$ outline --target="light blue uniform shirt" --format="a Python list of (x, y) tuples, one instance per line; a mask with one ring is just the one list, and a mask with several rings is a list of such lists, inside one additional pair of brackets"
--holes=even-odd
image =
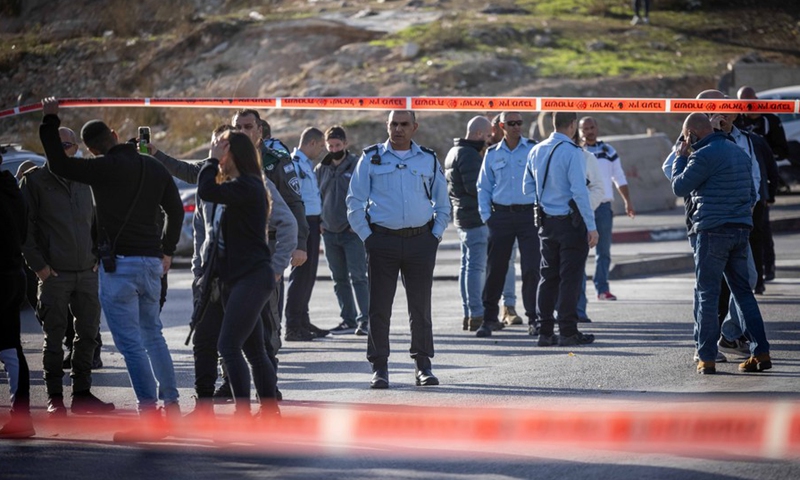
[[(450, 218), (450, 206), (445, 176), (435, 154), (423, 150), (413, 141), (409, 152), (397, 152), (393, 151), (388, 140), (383, 144), (379, 144), (364, 151), (361, 156), (352, 176), (346, 201), (349, 221), (352, 228), (363, 241), (372, 233), (369, 222), (393, 230), (421, 227), (434, 219), (433, 234), (440, 240)], [(380, 157), (380, 165), (372, 161), (376, 152)]]
[(492, 214), (491, 203), (502, 205), (522, 205), (534, 203), (534, 197), (523, 192), (522, 186), (528, 155), (537, 142), (522, 137), (514, 150), (510, 150), (504, 139), (496, 145), (489, 148), (485, 154), (483, 163), (478, 177), (477, 190), (480, 217), (485, 223)]
[[(586, 183), (586, 173), (584, 156), (581, 148), (572, 143), (571, 139), (562, 133), (554, 132), (550, 137), (537, 145), (530, 152), (524, 178), (524, 192), (532, 197), (538, 192), (539, 202), (546, 214), (551, 215), (566, 215), (570, 213), (569, 200), (573, 199), (577, 205), (589, 232), (596, 229), (594, 215), (589, 199), (589, 192)], [(550, 161), (550, 166), (546, 184), (542, 190), (546, 167), (546, 163), (551, 151), (559, 142), (563, 142), (554, 152)]]
[(321, 215), (321, 198), (318, 183), (312, 162), (306, 156), (301, 150), (295, 149), (292, 153), (292, 163), (295, 169), (296, 174), (300, 181), (300, 193), (305, 209), (305, 215), (310, 216)]
[[(760, 166), (758, 162), (752, 142), (734, 125), (729, 135), (734, 141), (744, 152), (750, 156), (751, 160), (751, 166), (753, 181), (756, 191), (756, 202), (760, 201), (761, 175)], [(672, 180), (673, 165), (677, 156), (678, 143), (677, 142), (668, 156), (662, 166), (662, 170), (667, 178), (667, 179)]]

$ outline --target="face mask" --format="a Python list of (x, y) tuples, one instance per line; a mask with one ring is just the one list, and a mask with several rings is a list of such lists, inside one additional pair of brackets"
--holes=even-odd
[(344, 158), (345, 154), (345, 150), (340, 150), (342, 151), (333, 152), (329, 152), (328, 157), (335, 161), (338, 161)]

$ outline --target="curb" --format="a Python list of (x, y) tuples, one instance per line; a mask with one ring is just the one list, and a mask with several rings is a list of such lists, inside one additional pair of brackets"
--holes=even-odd
[(615, 280), (652, 276), (675, 273), (688, 273), (693, 271), (695, 266), (692, 253), (683, 254), (668, 255), (625, 261), (626, 262), (613, 263), (609, 272), (609, 280)]
[[(639, 243), (665, 241), (683, 240), (687, 238), (687, 231), (685, 227), (667, 227), (648, 230), (633, 230), (612, 232), (612, 243)], [(787, 233), (800, 231), (800, 217), (788, 217), (786, 218), (771, 219), (770, 223), (773, 233)]]

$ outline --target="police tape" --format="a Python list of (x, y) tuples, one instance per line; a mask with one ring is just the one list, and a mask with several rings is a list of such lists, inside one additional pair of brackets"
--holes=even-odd
[[(781, 113), (800, 114), (800, 100), (758, 100), (702, 99), (614, 98), (517, 97), (275, 97), (270, 98), (59, 98), (59, 106), (66, 108), (113, 107), (223, 108), (235, 109), (248, 108), (306, 110), (383, 110), (444, 111), (469, 111), (480, 112), (513, 110), (522, 112), (565, 111), (604, 113), (680, 113), (703, 112), (726, 113)], [(0, 111), (0, 118), (9, 117), (42, 110), (41, 102), (7, 109)]]
[(592, 409), (570, 408), (534, 409), (518, 408), (491, 408), (327, 405), (316, 408), (285, 407), (281, 418), (256, 419), (234, 415), (193, 415), (168, 424), (161, 420), (139, 420), (133, 415), (86, 416), (35, 421), (42, 437), (56, 435), (61, 439), (106, 441), (116, 432), (128, 430), (119, 440), (135, 443), (158, 442), (166, 438), (213, 442), (221, 447), (247, 448), (269, 452), (306, 453), (320, 451), (336, 454), (365, 449), (387, 455), (464, 454), (486, 454), (493, 452), (537, 454), (547, 449), (581, 449), (623, 452), (702, 455), (721, 458), (738, 457), (792, 459), (800, 458), (800, 402), (758, 400), (745, 403), (714, 402), (659, 404), (638, 403), (622, 408), (598, 402)]

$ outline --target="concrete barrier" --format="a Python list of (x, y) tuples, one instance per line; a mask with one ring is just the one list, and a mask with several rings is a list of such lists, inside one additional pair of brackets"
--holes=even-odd
[[(668, 210), (676, 207), (676, 198), (661, 169), (661, 165), (666, 157), (671, 151), (674, 141), (661, 132), (656, 134), (620, 135), (600, 138), (615, 148), (620, 157), (629, 186), (631, 196), (635, 210), (640, 213)], [(615, 188), (615, 198), (613, 205), (614, 214), (625, 215), (624, 205), (621, 198)]]

